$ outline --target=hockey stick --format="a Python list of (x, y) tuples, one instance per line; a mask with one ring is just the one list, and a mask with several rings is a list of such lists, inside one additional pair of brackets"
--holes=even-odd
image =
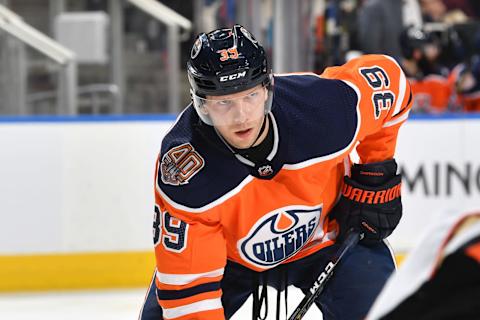
[(327, 264), (324, 269), (317, 278), (303, 299), (289, 318), (288, 320), (298, 320), (302, 319), (305, 314), (318, 296), (319, 296), (325, 287), (326, 284), (332, 275), (335, 267), (341, 260), (344, 255), (353, 247), (357, 244), (360, 239), (363, 238), (363, 234), (361, 234), (357, 231), (349, 230), (348, 234), (338, 250), (335, 253), (332, 258)]

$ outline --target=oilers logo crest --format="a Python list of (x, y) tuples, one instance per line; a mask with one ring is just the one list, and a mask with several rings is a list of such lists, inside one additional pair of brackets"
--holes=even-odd
[(318, 224), (322, 209), (322, 205), (314, 207), (298, 206), (292, 206), (278, 209), (267, 214), (259, 220), (251, 229), (247, 236), (238, 241), (237, 246), (240, 254), (244, 260), (260, 268), (272, 267), (291, 257), (297, 252), (311, 239)]

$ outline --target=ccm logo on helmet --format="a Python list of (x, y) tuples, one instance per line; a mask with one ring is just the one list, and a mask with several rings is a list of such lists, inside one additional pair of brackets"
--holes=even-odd
[(223, 76), (219, 77), (219, 81), (222, 82), (224, 82), (238, 79), (242, 78), (246, 76), (246, 71), (245, 71), (225, 76)]

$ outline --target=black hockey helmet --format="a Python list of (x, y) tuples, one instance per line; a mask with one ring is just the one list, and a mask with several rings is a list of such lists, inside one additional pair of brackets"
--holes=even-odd
[(403, 56), (408, 59), (410, 59), (413, 57), (413, 53), (415, 49), (422, 49), (426, 45), (430, 43), (434, 43), (435, 39), (431, 33), (427, 32), (421, 28), (412, 26), (409, 26), (402, 30), (400, 37), (400, 44)]
[(231, 94), (250, 89), (260, 84), (264, 85), (268, 89), (269, 98), (265, 106), (265, 113), (269, 112), (271, 108), (272, 84), (272, 73), (264, 49), (252, 35), (249, 31), (240, 25), (235, 25), (231, 28), (220, 29), (198, 35), (191, 50), (190, 58), (187, 64), (187, 71), (194, 105), (202, 120), (211, 125), (211, 119), (201, 111), (202, 107), (201, 99), (195, 99), (210, 96), (218, 96)]

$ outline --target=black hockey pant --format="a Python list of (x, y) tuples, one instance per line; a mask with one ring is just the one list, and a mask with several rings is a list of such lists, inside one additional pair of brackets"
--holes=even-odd
[[(333, 276), (329, 281), (324, 291), (316, 302), (317, 306), (322, 310), (324, 320), (348, 320), (363, 319), (389, 276), (394, 271), (394, 262), (391, 252), (385, 243), (380, 243), (369, 247), (358, 245), (350, 251), (347, 257), (336, 268)], [(319, 274), (329, 258), (338, 247), (334, 245), (295, 262), (279, 266), (262, 273), (255, 272), (232, 261), (228, 261), (221, 284), (223, 293), (222, 302), (226, 319), (232, 317), (248, 298), (257, 288), (259, 283), (265, 282), (270, 286), (283, 290), (287, 281), (288, 285), (292, 285), (306, 292)], [(154, 282), (152, 282), (143, 307), (140, 320), (161, 320), (161, 309), (157, 303)], [(270, 303), (269, 311), (273, 313), (276, 308), (272, 308)]]

